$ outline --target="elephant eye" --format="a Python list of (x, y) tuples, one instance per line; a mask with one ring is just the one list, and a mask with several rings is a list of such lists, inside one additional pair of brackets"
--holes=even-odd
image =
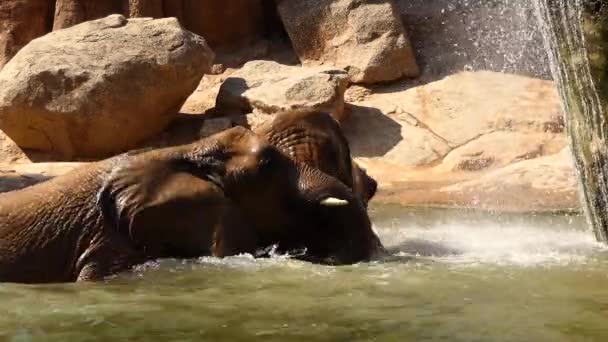
[(268, 146), (263, 149), (260, 153), (259, 158), (259, 167), (262, 169), (266, 169), (275, 164), (276, 162), (280, 157), (280, 152), (276, 149), (270, 146)]

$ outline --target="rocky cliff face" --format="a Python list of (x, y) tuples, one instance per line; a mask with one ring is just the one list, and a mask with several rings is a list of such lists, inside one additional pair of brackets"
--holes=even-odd
[[(61, 137), (65, 151), (86, 151), (87, 146), (121, 144), (115, 151), (134, 145), (157, 147), (189, 142), (235, 125), (256, 126), (283, 110), (330, 110), (348, 137), (354, 157), (380, 184), (376, 202), (416, 205), (463, 206), (502, 210), (546, 210), (578, 208), (576, 187), (564, 135), (561, 108), (529, 4), (504, 1), (376, 1), (323, 1), (315, 2), (265, 1), (121, 0), (101, 2), (81, 0), (34, 1), (30, 2), (9, 0), (0, 4), (1, 23), (0, 44), (5, 62), (30, 40), (51, 30), (71, 27), (33, 42), (0, 72), (0, 80), (11, 86), (0, 89), (4, 123), (0, 123), (0, 164), (4, 164), (3, 190), (17, 188), (69, 170), (72, 164), (41, 164), (37, 167), (15, 167), (38, 161), (79, 160), (68, 156), (86, 155), (92, 160), (101, 156), (94, 153), (50, 153), (40, 138), (26, 140), (15, 131), (32, 129), (43, 137)], [(140, 28), (128, 30), (135, 40), (121, 48), (122, 37), (104, 35), (101, 29), (87, 36), (110, 40), (103, 48), (88, 48), (78, 52), (72, 25), (104, 16), (112, 12), (126, 13), (126, 17), (177, 17), (182, 26), (203, 36), (222, 57), (214, 66), (206, 56), (174, 60), (162, 54), (164, 44), (152, 43), (154, 34)], [(48, 125), (64, 122), (86, 124), (92, 138), (82, 140), (78, 134)], [(80, 79), (69, 75), (85, 75), (102, 86), (98, 92), (81, 92)], [(66, 108), (67, 104), (78, 107), (75, 121), (58, 112), (39, 116), (54, 108)], [(102, 116), (110, 124), (133, 122), (141, 125), (121, 125), (121, 138), (115, 138), (115, 130), (93, 121)], [(186, 102), (167, 116), (159, 102), (182, 104), (187, 95)], [(209, 68), (198, 70), (198, 78), (182, 76), (198, 62)], [(111, 86), (116, 80), (113, 70), (124, 76), (124, 86)], [(46, 49), (36, 48), (53, 37), (60, 37)], [(126, 47), (141, 43), (149, 47), (138, 52)], [(146, 90), (133, 97), (129, 84)], [(48, 89), (44, 99), (38, 97), (40, 89)], [(81, 56), (81, 62), (71, 61), (74, 56)], [(146, 74), (150, 68), (158, 72)]]

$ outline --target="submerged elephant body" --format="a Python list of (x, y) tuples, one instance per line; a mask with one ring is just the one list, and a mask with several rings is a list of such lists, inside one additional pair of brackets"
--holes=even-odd
[(206, 255), (224, 256), (242, 253), (253, 253), (258, 249), (277, 244), (280, 250), (307, 249), (303, 259), (331, 263), (351, 263), (369, 259), (381, 244), (372, 229), (364, 206), (342, 182), (306, 165), (295, 163), (252, 132), (243, 128), (236, 127), (192, 144), (158, 150), (133, 152), (88, 165), (57, 178), (28, 188), (0, 195), (0, 281), (23, 282), (58, 282), (99, 279), (125, 270), (147, 260), (168, 257), (194, 257)]

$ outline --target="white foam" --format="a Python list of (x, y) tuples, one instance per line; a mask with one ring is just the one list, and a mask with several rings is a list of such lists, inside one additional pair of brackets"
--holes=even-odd
[(592, 233), (588, 231), (562, 228), (558, 229), (547, 227), (542, 228), (523, 225), (504, 225), (492, 223), (474, 224), (460, 224), (440, 224), (428, 227), (414, 226), (380, 227), (376, 228), (381, 239), (389, 250), (398, 255), (407, 255), (426, 256), (438, 260), (446, 262), (474, 264), (479, 263), (512, 264), (527, 266), (532, 266), (542, 264), (564, 264), (585, 262), (591, 256), (608, 249), (596, 241)]

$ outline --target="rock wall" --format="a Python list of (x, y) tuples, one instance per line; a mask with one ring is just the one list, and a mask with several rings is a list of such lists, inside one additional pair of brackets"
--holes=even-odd
[(1, 0), (0, 5), (0, 68), (5, 64), (24, 46), (30, 41), (51, 31), (70, 27), (85, 21), (94, 20), (113, 14), (122, 14), (128, 17), (176, 17), (186, 29), (204, 37), (213, 49), (224, 48), (231, 49), (251, 42), (275, 29), (269, 28), (267, 23), (277, 24), (272, 11), (273, 7), (268, 5), (269, 0), (97, 0)]
[(4, 0), (0, 2), (0, 69), (5, 64), (24, 46), (32, 40), (47, 33), (50, 29), (50, 18), (53, 11), (53, 4), (47, 0)]
[(547, 55), (543, 45), (542, 35), (534, 11), (533, 1), (499, 0), (397, 0), (398, 7), (411, 40), (423, 75), (435, 79), (464, 70), (487, 70), (525, 75), (547, 79), (551, 79)]

